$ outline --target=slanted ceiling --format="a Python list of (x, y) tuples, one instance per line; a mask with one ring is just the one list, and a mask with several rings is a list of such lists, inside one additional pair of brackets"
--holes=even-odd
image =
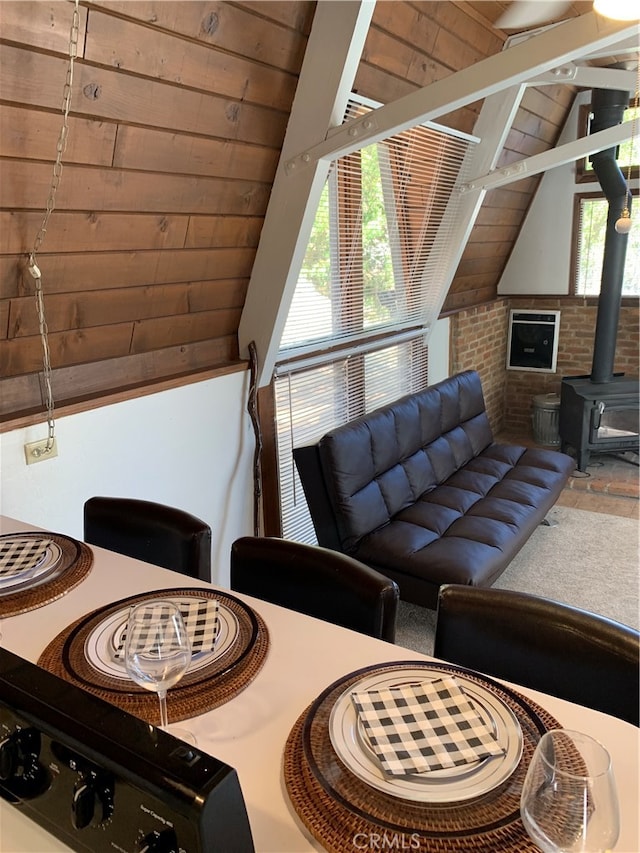
[[(82, 2), (67, 149), (56, 204), (38, 260), (43, 280), (56, 407), (86, 405), (206, 374), (243, 368), (237, 334), (315, 10), (310, 0), (275, 2), (126, 2)], [(60, 126), (72, 3), (4, 0), (0, 5), (1, 140), (0, 152), (0, 418), (6, 427), (40, 419), (42, 358), (33, 282), (25, 267), (46, 204)], [(492, 25), (508, 3), (382, 1), (376, 4), (352, 87), (360, 94), (386, 104), (501, 52), (507, 34)], [(443, 308), (450, 311), (491, 300), (539, 179), (537, 175), (487, 193), (461, 257)], [(499, 167), (554, 147), (576, 89), (559, 84), (527, 89), (499, 159)], [(480, 100), (438, 117), (441, 123), (472, 133), (482, 105)], [(569, 15), (588, 13), (591, 3), (573, 3)]]

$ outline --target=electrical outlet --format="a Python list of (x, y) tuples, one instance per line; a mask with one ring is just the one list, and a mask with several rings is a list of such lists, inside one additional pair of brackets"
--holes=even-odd
[(57, 457), (58, 453), (56, 439), (54, 438), (51, 448), (47, 451), (48, 439), (26, 443), (24, 447), (26, 462), (27, 465)]

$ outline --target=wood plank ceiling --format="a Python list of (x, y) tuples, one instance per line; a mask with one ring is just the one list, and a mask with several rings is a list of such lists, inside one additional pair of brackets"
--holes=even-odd
[[(233, 370), (240, 364), (236, 333), (315, 7), (311, 0), (237, 2), (103, 1), (82, 3), (67, 149), (56, 205), (38, 260), (42, 273), (57, 407), (151, 386), (164, 380), (184, 381), (200, 372)], [(42, 407), (41, 383), (42, 353), (31, 278), (25, 267), (46, 203), (60, 126), (72, 3), (5, 0), (0, 5), (0, 77), (0, 419), (6, 428), (37, 419)], [(507, 34), (492, 26), (508, 3), (476, 2), (410, 2), (379, 0), (354, 83), (358, 93), (386, 103), (500, 52)], [(532, 177), (488, 192), (443, 308), (450, 311), (491, 300), (539, 179)], [(576, 91), (560, 84), (527, 91), (499, 163), (503, 165), (554, 146)], [(441, 119), (443, 123), (471, 133), (482, 103), (474, 103)], [(591, 3), (572, 3), (571, 15), (588, 12)]]

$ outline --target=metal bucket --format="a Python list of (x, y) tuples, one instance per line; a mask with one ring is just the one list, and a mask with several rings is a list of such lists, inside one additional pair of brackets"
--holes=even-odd
[(560, 398), (558, 394), (550, 393), (534, 396), (533, 401), (534, 408), (533, 413), (533, 433), (536, 443), (548, 446), (560, 445), (559, 423)]

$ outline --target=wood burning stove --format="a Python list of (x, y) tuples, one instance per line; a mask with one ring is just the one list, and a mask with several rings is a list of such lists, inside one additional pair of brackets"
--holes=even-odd
[(585, 472), (591, 453), (601, 453), (620, 452), (639, 449), (640, 431), (638, 380), (626, 378), (619, 373), (609, 382), (601, 384), (593, 383), (590, 376), (565, 377), (562, 382), (559, 421), (559, 431), (561, 438), (561, 449), (565, 452), (571, 447), (576, 450), (578, 471)]
[[(625, 179), (616, 161), (616, 148), (595, 153), (591, 158), (594, 171), (609, 202), (602, 275), (591, 374), (587, 376), (564, 377), (561, 384), (559, 422), (561, 450), (567, 453), (571, 447), (576, 451), (578, 471), (585, 472), (591, 453), (639, 451), (639, 426), (640, 414), (638, 378), (613, 373), (628, 234), (616, 233), (615, 225), (623, 206), (631, 203)], [(630, 93), (611, 90), (593, 90), (591, 133), (621, 123)]]

